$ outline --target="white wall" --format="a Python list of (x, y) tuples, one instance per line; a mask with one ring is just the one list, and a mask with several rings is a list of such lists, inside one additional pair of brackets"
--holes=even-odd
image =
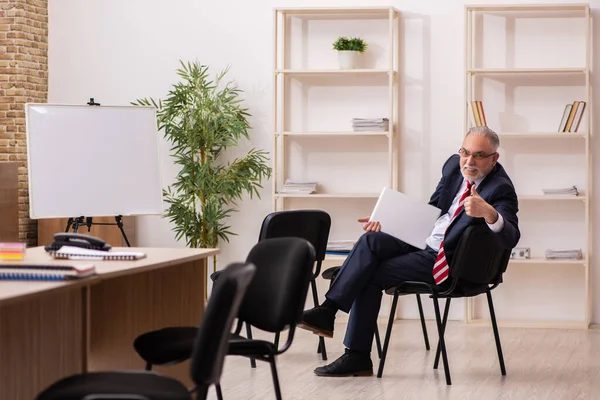
[[(251, 114), (252, 141), (231, 152), (231, 157), (242, 154), (253, 145), (271, 151), (272, 119), (273, 7), (393, 5), (401, 10), (404, 39), (402, 45), (403, 97), (400, 175), (402, 191), (427, 199), (439, 178), (441, 165), (447, 157), (458, 149), (464, 127), (464, 1), (448, 0), (395, 1), (374, 3), (346, 0), (315, 1), (267, 0), (214, 2), (185, 0), (162, 1), (150, 0), (49, 0), (49, 103), (83, 104), (91, 97), (105, 105), (126, 105), (136, 98), (150, 96), (157, 98), (165, 95), (177, 78), (178, 59), (197, 60), (210, 66), (213, 74), (230, 64), (229, 78), (236, 80), (244, 91)], [(230, 223), (239, 236), (232, 237), (230, 243), (221, 243), (220, 265), (243, 259), (256, 240), (262, 218), (273, 209), (269, 181), (262, 192), (262, 199), (245, 199)], [(184, 246), (176, 241), (167, 221), (161, 218), (139, 217), (137, 227), (138, 246)], [(527, 292), (527, 301), (538, 304), (545, 303), (553, 295), (546, 290), (518, 286), (520, 290), (514, 293), (507, 289), (499, 295), (497, 307), (500, 316), (522, 317), (527, 308), (514, 303), (514, 298)], [(577, 296), (578, 279), (564, 279), (571, 274), (563, 269), (557, 273), (550, 285), (559, 290), (566, 284), (564, 303), (569, 304), (571, 295)], [(567, 307), (546, 307), (540, 315), (539, 306), (524, 316), (569, 319), (580, 314), (580, 309), (574, 312)], [(163, 182), (171, 183), (176, 173), (168, 155), (168, 146), (162, 142)], [(594, 321), (600, 320), (600, 287), (597, 273), (592, 272), (592, 288), (594, 292)], [(595, 174), (594, 197), (600, 199), (600, 174)], [(531, 269), (522, 275), (526, 282), (535, 282)], [(405, 307), (404, 315), (414, 315), (414, 302)], [(600, 265), (600, 251), (594, 254), (593, 265)], [(454, 307), (454, 317), (462, 317), (462, 307)], [(501, 0), (476, 2), (479, 3), (514, 3)], [(589, 2), (594, 7), (600, 7), (600, 0)], [(596, 142), (593, 154), (599, 154), (600, 147)], [(551, 172), (561, 174), (561, 169), (553, 168)], [(598, 212), (592, 221), (598, 222)]]

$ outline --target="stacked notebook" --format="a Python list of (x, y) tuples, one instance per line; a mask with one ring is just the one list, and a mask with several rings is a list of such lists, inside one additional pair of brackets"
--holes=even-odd
[(0, 243), (0, 260), (23, 260), (26, 247), (26, 243)]
[(146, 257), (146, 254), (141, 252), (124, 252), (106, 251), (87, 249), (71, 246), (63, 246), (57, 250), (49, 251), (50, 255), (58, 259), (81, 260), (137, 260)]
[(84, 278), (95, 274), (95, 266), (91, 264), (73, 266), (63, 265), (52, 265), (0, 264), (0, 280), (36, 280), (59, 281)]

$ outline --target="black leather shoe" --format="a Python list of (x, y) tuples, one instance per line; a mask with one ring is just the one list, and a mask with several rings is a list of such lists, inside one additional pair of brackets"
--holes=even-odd
[(327, 307), (317, 306), (312, 309), (304, 311), (302, 316), (302, 320), (298, 327), (311, 331), (316, 334), (328, 338), (332, 338), (333, 336), (335, 316), (335, 311)]
[(369, 354), (365, 353), (358, 353), (350, 352), (347, 348), (345, 353), (333, 362), (331, 364), (316, 368), (313, 372), (319, 376), (341, 377), (356, 376), (373, 376), (373, 365)]

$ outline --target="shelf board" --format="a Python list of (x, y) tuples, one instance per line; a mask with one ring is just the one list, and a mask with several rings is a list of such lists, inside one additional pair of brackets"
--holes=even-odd
[(369, 17), (387, 18), (390, 11), (397, 13), (399, 12), (398, 8), (385, 6), (374, 6), (372, 7), (354, 7), (334, 8), (328, 7), (318, 8), (293, 8), (279, 7), (274, 9), (277, 11), (287, 15), (324, 17), (325, 16), (343, 19), (349, 17), (359, 18), (364, 16)]
[(563, 139), (578, 139), (587, 137), (587, 132), (530, 132), (526, 133), (510, 132), (504, 133), (498, 133), (499, 137), (510, 138), (519, 138), (552, 139), (556, 138)]
[(584, 202), (587, 200), (587, 196), (557, 195), (519, 195), (517, 200), (538, 201), (580, 201)]
[(337, 261), (344, 262), (347, 257), (347, 255), (330, 254), (326, 254), (325, 259), (327, 261)]
[(350, 131), (341, 131), (335, 132), (276, 132), (275, 135), (294, 136), (389, 136), (391, 132), (385, 131), (364, 131), (360, 132)]
[(504, 74), (508, 75), (521, 74), (573, 74), (586, 73), (588, 70), (585, 68), (474, 68), (466, 70), (468, 73), (475, 74)]
[(513, 264), (518, 265), (522, 264), (545, 265), (572, 265), (581, 266), (585, 265), (585, 259), (577, 260), (550, 260), (543, 258), (532, 258), (528, 259), (510, 259), (508, 264)]
[[(581, 321), (554, 321), (542, 320), (538, 321), (532, 320), (497, 320), (497, 322), (500, 327), (511, 328), (540, 328), (571, 329), (588, 329), (589, 325), (585, 322)], [(491, 320), (487, 319), (478, 319), (480, 318), (468, 321), (468, 325), (479, 326), (491, 326)]]
[(580, 3), (580, 4), (575, 3), (573, 4), (542, 4), (538, 5), (526, 4), (521, 5), (517, 4), (505, 5), (469, 5), (465, 7), (467, 11), (499, 12), (504, 11), (587, 11), (589, 8), (589, 4)]
[(273, 196), (283, 198), (378, 198), (381, 193), (327, 193), (305, 194), (277, 193)]
[(336, 69), (278, 69), (274, 71), (276, 74), (299, 75), (382, 75), (393, 74), (396, 72), (394, 70), (382, 69), (350, 69), (346, 70)]

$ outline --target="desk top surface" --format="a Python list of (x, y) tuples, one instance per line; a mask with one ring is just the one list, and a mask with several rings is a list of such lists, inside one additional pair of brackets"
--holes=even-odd
[(51, 264), (62, 265), (95, 264), (97, 275), (82, 279), (58, 282), (36, 281), (0, 281), (0, 305), (15, 300), (50, 291), (87, 285), (97, 283), (102, 280), (148, 271), (154, 269), (166, 267), (204, 259), (219, 253), (219, 249), (162, 248), (113, 248), (114, 251), (134, 251), (146, 253), (147, 257), (137, 260), (125, 260), (121, 261), (109, 260), (104, 261), (64, 260), (53, 259), (41, 246), (27, 249), (24, 260), (20, 262), (0, 262), (4, 264), (35, 264), (46, 265)]

